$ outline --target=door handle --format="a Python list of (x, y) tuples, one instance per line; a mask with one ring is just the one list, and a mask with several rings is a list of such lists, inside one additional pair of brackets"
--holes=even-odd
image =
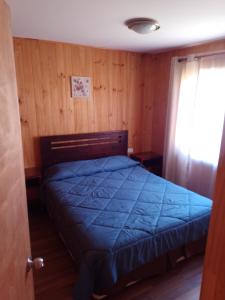
[(28, 257), (27, 264), (26, 272), (27, 271), (28, 273), (31, 269), (35, 270), (39, 270), (43, 268), (44, 266), (44, 259), (40, 257), (34, 258), (36, 259), (32, 259), (32, 257)]

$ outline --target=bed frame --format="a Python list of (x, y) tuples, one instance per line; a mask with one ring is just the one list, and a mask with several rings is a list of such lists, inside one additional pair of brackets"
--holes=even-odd
[[(167, 253), (140, 267), (120, 278), (118, 282), (114, 285), (112, 289), (108, 290), (99, 291), (97, 295), (103, 295), (112, 296), (123, 290), (123, 289), (136, 283), (144, 279), (153, 277), (164, 274), (170, 270), (175, 268), (179, 264), (183, 262), (183, 261), (196, 255), (203, 254), (205, 250), (206, 244), (206, 236), (201, 239), (190, 243)], [(96, 300), (98, 298), (92, 297)]]
[(40, 137), (41, 154), (42, 164), (43, 169), (44, 169), (56, 163), (72, 161), (88, 159), (93, 159), (107, 156), (118, 155), (127, 155), (128, 145), (128, 130), (123, 130), (121, 131), (112, 131), (92, 133), (75, 134), (67, 135), (60, 135), (48, 136)]
[[(124, 130), (122, 131), (115, 131), (91, 133), (77, 134), (65, 135), (45, 136), (40, 138), (42, 164), (43, 170), (51, 165), (62, 162), (88, 159), (92, 159), (114, 155), (127, 155), (128, 143), (128, 131)], [(167, 270), (175, 267), (178, 262), (185, 258), (187, 258), (196, 254), (204, 252), (206, 241), (206, 236), (201, 239), (188, 244), (166, 254), (122, 277), (114, 287), (110, 290), (98, 291), (98, 294), (104, 295), (113, 295), (127, 286), (132, 282), (138, 281), (144, 278), (164, 273)]]

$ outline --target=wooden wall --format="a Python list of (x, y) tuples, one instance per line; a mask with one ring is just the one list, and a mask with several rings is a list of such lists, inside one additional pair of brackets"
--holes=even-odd
[[(184, 56), (190, 54), (209, 52), (216, 51), (225, 50), (225, 40), (220, 40), (218, 41), (204, 44), (196, 46), (179, 49), (159, 54), (151, 55), (146, 54), (143, 58), (144, 76), (144, 89), (143, 94), (145, 95), (144, 99), (143, 118), (144, 121), (143, 126), (143, 130), (145, 127), (145, 134), (147, 134), (146, 129), (151, 137), (151, 145), (144, 145), (144, 147), (150, 148), (154, 151), (161, 153), (163, 153), (164, 142), (166, 121), (166, 115), (168, 95), (169, 80), (170, 72), (171, 58), (175, 56)], [(151, 122), (151, 125), (148, 123)]]
[(206, 255), (204, 264), (203, 279), (200, 300), (225, 300), (225, 238), (224, 232), (225, 222), (225, 157), (225, 124), (224, 126), (223, 135), (222, 140), (220, 158), (218, 166), (217, 179), (216, 179), (213, 208), (210, 222), (208, 238), (207, 242)]
[[(62, 43), (19, 38), (14, 38), (14, 45), (17, 75), (25, 164), (26, 168), (40, 164), (38, 136), (45, 135), (90, 132), (123, 129), (129, 129), (129, 146), (134, 148), (134, 151), (152, 150), (163, 154), (166, 120), (166, 116), (171, 58), (175, 56), (183, 56), (191, 54), (225, 50), (225, 40), (170, 51), (154, 55), (148, 54), (143, 55), (131, 52), (107, 50)], [(71, 75), (90, 76), (93, 81), (93, 89), (88, 100), (71, 98), (70, 79)]]
[[(61, 43), (19, 38), (14, 38), (14, 44), (20, 109), (25, 166), (30, 167), (40, 164), (38, 137), (44, 135), (63, 134), (125, 129), (129, 129), (129, 146), (138, 151), (142, 149), (142, 117), (143, 109), (142, 102), (143, 90), (142, 55), (130, 52), (107, 50)], [(70, 79), (71, 75), (90, 76), (93, 82), (93, 89), (88, 100), (71, 98)], [(147, 134), (149, 140), (147, 145), (150, 145), (151, 134)]]

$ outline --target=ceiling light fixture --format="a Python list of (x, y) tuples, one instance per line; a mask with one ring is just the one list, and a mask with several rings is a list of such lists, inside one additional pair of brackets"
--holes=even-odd
[(136, 32), (136, 33), (143, 34), (147, 34), (153, 31), (155, 31), (159, 29), (160, 27), (159, 23), (156, 20), (148, 18), (134, 18), (126, 21), (125, 24), (126, 24), (128, 28)]

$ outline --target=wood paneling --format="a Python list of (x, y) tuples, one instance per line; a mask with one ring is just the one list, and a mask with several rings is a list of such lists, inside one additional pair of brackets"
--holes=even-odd
[(142, 57), (143, 67), (143, 74), (142, 72), (143, 79), (143, 88), (142, 109), (142, 150), (151, 150), (152, 148), (152, 127), (153, 123), (152, 121), (153, 115), (154, 85), (155, 83), (153, 75), (153, 68), (154, 62), (151, 55), (146, 55)]
[[(133, 147), (135, 151), (151, 150), (163, 154), (165, 128), (171, 58), (177, 56), (223, 50), (225, 49), (225, 40), (218, 41), (201, 45), (174, 50), (155, 55), (147, 54), (143, 55), (129, 52), (108, 50), (61, 43), (19, 38), (14, 38), (14, 44), (17, 76), (25, 163), (26, 167), (38, 166), (40, 162), (38, 136), (45, 135), (64, 134), (129, 129), (129, 146)], [(88, 100), (71, 98), (70, 75), (91, 76), (93, 89)]]
[(223, 136), (221, 150), (220, 159), (219, 163), (214, 196), (214, 204), (210, 223), (206, 254), (205, 264), (204, 265), (203, 282), (201, 294), (201, 300), (225, 300), (225, 237), (224, 233), (225, 223), (225, 125), (224, 127)]
[(17, 92), (15, 68), (9, 9), (5, 2), (0, 0), (0, 82), (0, 239), (0, 299), (6, 299), (29, 300), (33, 299), (33, 291), (32, 272), (26, 274), (26, 263), (28, 258), (31, 254), (30, 250), (28, 222), (25, 189), (24, 170), (22, 152), (21, 134), (19, 118), (19, 109), (17, 99)]
[(143, 150), (149, 150), (149, 148), (153, 151), (163, 154), (165, 132), (167, 103), (168, 97), (169, 80), (170, 74), (171, 58), (175, 56), (183, 56), (191, 54), (202, 53), (225, 50), (225, 40), (221, 40), (217, 41), (196, 46), (173, 50), (164, 53), (152, 55), (148, 54), (144, 55), (143, 60), (143, 65), (145, 69), (144, 84), (144, 92), (143, 121), (143, 132), (147, 141), (143, 146)]
[[(129, 145), (137, 151), (141, 150), (142, 92), (143, 88), (142, 79), (142, 55), (129, 52), (107, 50), (61, 43), (27, 39), (15, 38), (14, 43), (17, 76), (24, 152), (25, 166), (30, 167), (38, 165), (40, 161), (38, 141), (37, 137), (44, 135), (66, 134), (127, 129), (129, 130)], [(93, 88), (89, 99), (71, 99), (70, 77), (73, 75), (88, 76), (92, 77)]]

